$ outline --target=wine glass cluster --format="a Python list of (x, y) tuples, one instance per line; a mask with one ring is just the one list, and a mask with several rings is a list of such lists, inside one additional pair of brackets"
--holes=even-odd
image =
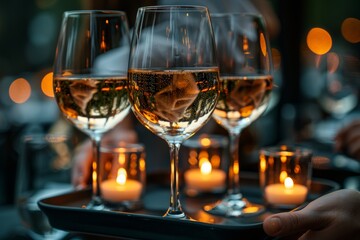
[(99, 163), (99, 148), (102, 135), (124, 119), (129, 111), (130, 107), (141, 124), (168, 143), (170, 151), (170, 205), (164, 217), (188, 219), (181, 206), (179, 194), (179, 149), (183, 141), (191, 137), (212, 117), (229, 132), (231, 143), (231, 156), (228, 173), (229, 179), (227, 196), (217, 203), (203, 207), (207, 212), (229, 216), (239, 216), (249, 212), (248, 207), (261, 207), (250, 203), (242, 197), (239, 188), (239, 176), (240, 161), (238, 154), (239, 137), (242, 130), (260, 117), (268, 105), (272, 88), (272, 67), (270, 50), (263, 20), (260, 16), (248, 14), (223, 14), (210, 16), (208, 9), (202, 6), (150, 6), (139, 8), (131, 42), (125, 13), (118, 11), (107, 11), (91, 10), (65, 12), (56, 52), (54, 68), (54, 92), (60, 110), (72, 124), (89, 135), (93, 142), (94, 150), (92, 181), (93, 197), (88, 207), (94, 209), (103, 209), (101, 198)]

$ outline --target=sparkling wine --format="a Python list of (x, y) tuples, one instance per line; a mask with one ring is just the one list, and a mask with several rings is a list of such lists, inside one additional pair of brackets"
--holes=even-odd
[(54, 78), (54, 91), (57, 102), (62, 113), (80, 129), (86, 132), (102, 133), (112, 128), (118, 123), (125, 118), (130, 108), (130, 104), (128, 100), (127, 85), (127, 77), (121, 77), (97, 78), (75, 77)]
[(220, 78), (220, 95), (215, 111), (214, 109), (213, 117), (217, 123), (227, 129), (242, 128), (246, 127), (261, 115), (265, 110), (269, 102), (271, 92), (273, 85), (273, 81), (272, 76), (266, 76), (230, 77), (224, 77)]
[(218, 81), (219, 77), (217, 68), (209, 69), (183, 70), (141, 70), (133, 69), (129, 70), (129, 98), (133, 105), (134, 112), (140, 122), (153, 132), (161, 137), (168, 139), (172, 137), (181, 140), (185, 139), (194, 133), (207, 122), (215, 107), (219, 95)]

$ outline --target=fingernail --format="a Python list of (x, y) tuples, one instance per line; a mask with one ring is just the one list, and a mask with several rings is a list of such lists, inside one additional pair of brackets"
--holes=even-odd
[(279, 218), (275, 217), (274, 218), (270, 218), (269, 222), (270, 228), (271, 233), (275, 235), (281, 230), (281, 222)]

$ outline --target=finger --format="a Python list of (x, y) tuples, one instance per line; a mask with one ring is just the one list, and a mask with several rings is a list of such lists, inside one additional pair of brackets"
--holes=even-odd
[(310, 213), (309, 214), (305, 207), (303, 210), (292, 212), (286, 212), (273, 215), (265, 219), (263, 224), (264, 230), (268, 235), (273, 236), (286, 236), (295, 234), (301, 232), (305, 232), (315, 226), (320, 226), (317, 225), (320, 221), (317, 216)]

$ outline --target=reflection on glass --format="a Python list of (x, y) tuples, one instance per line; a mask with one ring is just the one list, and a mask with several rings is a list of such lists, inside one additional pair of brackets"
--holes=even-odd
[(230, 139), (230, 161), (228, 171), (228, 188), (227, 193), (224, 198), (215, 203), (204, 206), (204, 210), (210, 213), (225, 216), (235, 217), (259, 213), (264, 208), (260, 205), (256, 204), (250, 202), (244, 198), (240, 190), (240, 178), (239, 139), (242, 130), (262, 115), (268, 106), (273, 86), (272, 67), (272, 61), (270, 48), (267, 37), (264, 21), (261, 16), (249, 14), (212, 14), (212, 20), (215, 34), (220, 70), (220, 97), (212, 117), (223, 127), (228, 131)]
[(127, 92), (127, 63), (130, 43), (126, 13), (119, 11), (82, 10), (65, 12), (58, 42), (54, 66), (54, 79), (53, 84), (55, 97), (60, 110), (70, 122), (90, 136), (93, 142), (94, 154), (92, 166), (92, 188), (93, 194), (92, 199), (86, 208), (95, 209), (103, 209), (104, 205), (101, 199), (100, 178), (100, 162), (99, 149), (102, 135), (107, 131), (123, 120), (128, 113), (130, 108)]
[(218, 68), (215, 53), (215, 48), (212, 30), (208, 11), (206, 7), (188, 6), (156, 6), (140, 8), (138, 12), (132, 42), (128, 74), (129, 78), (129, 97), (134, 114), (141, 123), (151, 131), (166, 141), (170, 149), (171, 182), (170, 191), (170, 205), (164, 217), (187, 219), (188, 218), (182, 209), (179, 198), (178, 152), (182, 142), (193, 135), (210, 119), (218, 98)]

